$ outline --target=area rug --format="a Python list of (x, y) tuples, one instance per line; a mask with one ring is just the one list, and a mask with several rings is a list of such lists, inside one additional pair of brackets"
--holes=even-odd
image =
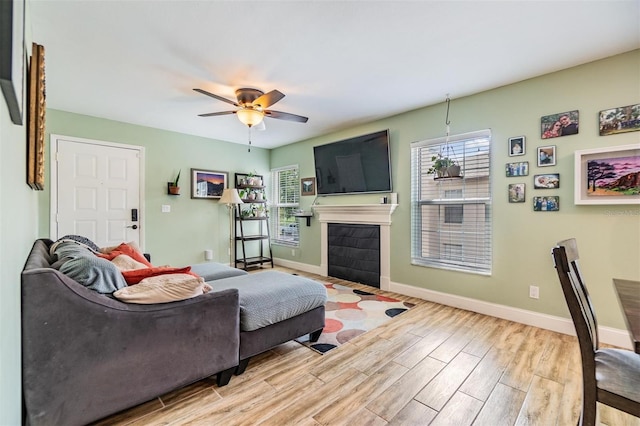
[(328, 300), (325, 306), (325, 327), (318, 342), (308, 342), (308, 335), (295, 340), (323, 354), (336, 348), (354, 338), (387, 322), (396, 316), (410, 309), (413, 304), (388, 297), (367, 292), (336, 284), (325, 284), (328, 295)]

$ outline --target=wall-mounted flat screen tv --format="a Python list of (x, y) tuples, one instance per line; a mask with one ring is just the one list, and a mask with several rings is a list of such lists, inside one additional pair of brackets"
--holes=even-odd
[(314, 147), (314, 160), (318, 195), (352, 194), (357, 193), (392, 192), (391, 166), (389, 150), (389, 134), (388, 129), (373, 133)]

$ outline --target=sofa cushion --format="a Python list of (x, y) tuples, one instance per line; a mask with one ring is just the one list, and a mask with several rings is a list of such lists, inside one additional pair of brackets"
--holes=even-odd
[(213, 292), (231, 288), (237, 288), (239, 294), (241, 331), (250, 331), (265, 327), (293, 317), (324, 305), (327, 299), (327, 292), (323, 284), (306, 278), (276, 271), (262, 272), (208, 282), (213, 288)]
[(143, 263), (146, 267), (150, 267), (154, 266), (144, 257), (144, 255), (131, 246), (126, 243), (121, 243), (120, 245), (114, 248), (106, 253), (96, 253), (97, 256), (104, 258), (108, 260), (112, 260), (118, 256), (123, 254), (128, 256), (138, 262)]
[(114, 291), (127, 286), (125, 279), (119, 269), (109, 261), (90, 254), (90, 256), (80, 256), (70, 259), (60, 266), (60, 272), (73, 279), (88, 288), (103, 294), (113, 293)]
[(143, 279), (136, 285), (123, 288), (115, 292), (114, 296), (120, 300), (127, 303), (148, 304), (163, 303), (188, 299), (194, 297), (201, 295), (210, 290), (212, 288), (201, 279), (189, 274), (164, 274)]
[(87, 238), (83, 236), (75, 235), (65, 235), (57, 240), (51, 245), (50, 249), (50, 253), (52, 256), (57, 247), (62, 243), (69, 242), (73, 242), (88, 249), (93, 252), (99, 252), (99, 248), (94, 242)]
[(160, 275), (171, 274), (189, 274), (194, 277), (198, 275), (191, 274), (189, 266), (180, 268), (180, 267), (159, 266), (161, 267), (153, 267), (149, 268), (125, 271), (121, 271), (121, 274), (129, 285), (139, 284), (143, 279)]
[(192, 272), (202, 277), (205, 281), (209, 281), (237, 276), (245, 275), (249, 272), (239, 269), (230, 267), (221, 263), (211, 262), (206, 262), (197, 264), (191, 265), (191, 272)]

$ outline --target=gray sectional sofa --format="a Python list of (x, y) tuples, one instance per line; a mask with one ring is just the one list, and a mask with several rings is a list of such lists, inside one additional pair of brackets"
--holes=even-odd
[[(213, 290), (192, 298), (167, 303), (141, 304), (126, 303), (88, 288), (56, 269), (49, 251), (52, 240), (42, 239), (36, 241), (26, 261), (21, 280), (23, 399), (26, 425), (76, 425), (87, 424), (210, 376), (216, 375), (218, 387), (227, 384), (233, 374), (242, 374), (252, 356), (310, 332), (316, 341), (324, 326), (324, 302), (314, 281), (273, 271), (250, 274), (220, 265), (193, 266), (206, 277)], [(310, 289), (306, 292), (291, 291), (291, 286)]]

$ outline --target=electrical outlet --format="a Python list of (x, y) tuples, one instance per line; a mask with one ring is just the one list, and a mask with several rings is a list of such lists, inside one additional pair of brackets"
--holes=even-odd
[(162, 205), (161, 208), (161, 212), (164, 213), (169, 213), (171, 210), (171, 206), (169, 205)]
[(529, 288), (529, 296), (530, 298), (539, 299), (539, 288), (540, 287), (531, 285)]
[(291, 249), (291, 254), (294, 258), (295, 256), (295, 249)]

